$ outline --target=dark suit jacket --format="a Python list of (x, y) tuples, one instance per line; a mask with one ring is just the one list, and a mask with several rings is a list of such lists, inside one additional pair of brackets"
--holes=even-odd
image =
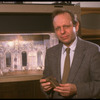
[[(68, 79), (68, 83), (72, 83), (76, 84), (77, 88), (77, 96), (73, 96), (70, 98), (100, 98), (100, 47), (97, 45), (93, 43), (86, 41), (85, 41), (78, 37), (78, 40), (72, 64), (69, 75)], [(61, 82), (61, 74), (60, 69), (61, 61), (61, 57), (62, 43), (59, 43), (59, 44), (53, 47), (48, 49), (46, 53), (45, 66), (44, 72), (43, 73), (43, 77), (46, 77), (51, 75), (55, 77), (60, 84)], [(51, 91), (53, 98), (63, 98), (58, 93)]]

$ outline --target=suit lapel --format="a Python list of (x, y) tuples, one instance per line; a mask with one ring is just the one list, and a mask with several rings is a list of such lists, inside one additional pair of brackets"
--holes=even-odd
[(77, 73), (82, 61), (84, 57), (85, 53), (84, 54), (85, 50), (83, 49), (85, 49), (83, 45), (84, 45), (80, 39), (78, 39), (77, 45), (74, 56), (72, 64), (69, 75), (68, 82), (73, 82), (74, 79)]
[(62, 47), (62, 43), (60, 43), (59, 47), (56, 52), (56, 55), (54, 56), (58, 57), (56, 59), (56, 69), (55, 69), (57, 72), (57, 79), (60, 83), (61, 81), (61, 66), (60, 68), (61, 64), (61, 53)]

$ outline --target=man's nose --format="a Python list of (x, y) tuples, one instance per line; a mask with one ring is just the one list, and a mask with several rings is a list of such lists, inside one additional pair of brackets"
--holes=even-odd
[(64, 28), (62, 26), (60, 31), (63, 35), (64, 31)]

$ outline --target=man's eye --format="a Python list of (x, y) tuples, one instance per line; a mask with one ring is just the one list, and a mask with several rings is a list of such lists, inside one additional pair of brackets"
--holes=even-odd
[(57, 31), (60, 30), (60, 27), (58, 27), (54, 29)]
[(71, 27), (71, 25), (64, 25), (63, 28), (67, 28)]

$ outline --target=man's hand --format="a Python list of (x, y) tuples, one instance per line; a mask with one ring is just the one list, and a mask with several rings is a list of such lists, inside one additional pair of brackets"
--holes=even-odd
[(77, 89), (75, 84), (72, 84), (69, 83), (65, 84), (60, 84), (60, 86), (56, 86), (58, 87), (54, 88), (54, 91), (61, 93), (59, 94), (65, 97), (72, 96), (72, 95), (76, 95), (77, 93)]
[(40, 79), (41, 86), (43, 90), (43, 91), (47, 92), (52, 89), (51, 84), (50, 86), (50, 82), (47, 82), (46, 79)]

